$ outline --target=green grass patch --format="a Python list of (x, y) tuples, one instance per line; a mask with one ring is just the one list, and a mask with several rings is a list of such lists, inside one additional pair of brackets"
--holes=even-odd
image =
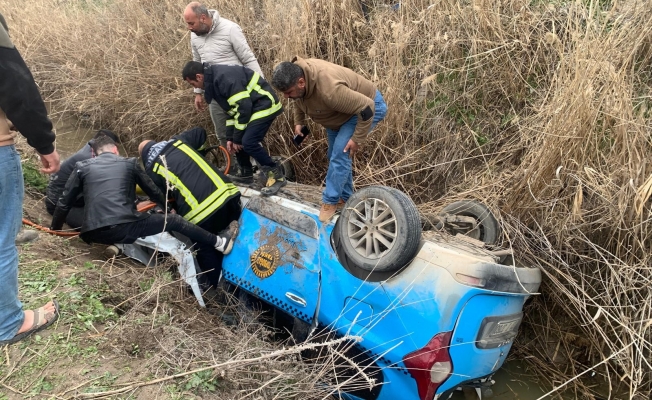
[(45, 193), (48, 184), (48, 180), (47, 176), (40, 172), (40, 167), (31, 159), (27, 159), (22, 165), (23, 174), (25, 185), (26, 185), (42, 193)]
[[(49, 292), (53, 290), (57, 283), (56, 269), (60, 266), (58, 261), (40, 261), (25, 267), (30, 270), (30, 274), (23, 274), (19, 277), (20, 291), (21, 294), (26, 300), (33, 296)], [(25, 302), (29, 304), (29, 300)]]

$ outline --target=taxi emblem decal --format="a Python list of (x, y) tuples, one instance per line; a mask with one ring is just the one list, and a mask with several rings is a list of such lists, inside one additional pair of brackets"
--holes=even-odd
[(259, 248), (252, 254), (250, 259), (253, 272), (257, 276), (262, 279), (269, 277), (276, 271), (280, 257), (279, 249), (275, 246), (269, 245), (264, 245)]

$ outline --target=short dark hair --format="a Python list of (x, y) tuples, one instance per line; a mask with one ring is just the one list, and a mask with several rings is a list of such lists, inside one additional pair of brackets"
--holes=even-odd
[(107, 151), (112, 147), (116, 147), (116, 142), (110, 137), (106, 135), (99, 135), (92, 141), (91, 145), (93, 152), (97, 155)]
[(113, 132), (107, 129), (101, 129), (95, 134), (94, 138), (98, 138), (98, 137), (103, 135), (108, 136), (116, 143), (120, 143), (120, 140), (118, 136)]
[(304, 73), (301, 67), (294, 63), (286, 61), (281, 63), (274, 69), (271, 82), (276, 89), (283, 92), (296, 85), (299, 79), (304, 77)]
[(184, 67), (182, 73), (182, 78), (185, 80), (189, 79), (196, 82), (196, 74), (204, 74), (204, 68), (202, 62), (193, 61), (189, 61)]

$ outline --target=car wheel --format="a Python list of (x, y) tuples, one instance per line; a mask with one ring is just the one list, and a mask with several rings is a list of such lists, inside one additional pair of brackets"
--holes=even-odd
[(294, 182), (295, 180), (295, 171), (292, 163), (286, 157), (280, 156), (271, 156), (273, 161), (280, 164), (282, 168), (284, 174), (287, 180)]
[(476, 224), (452, 223), (444, 223), (444, 229), (453, 234), (461, 233), (490, 245), (494, 244), (498, 241), (501, 232), (499, 223), (487, 206), (477, 201), (471, 200), (461, 200), (453, 203), (443, 208), (439, 215), (445, 216), (445, 214), (470, 217), (475, 218)]
[(334, 247), (340, 261), (343, 265), (354, 266), (370, 272), (394, 272), (407, 265), (416, 255), (420, 247), (421, 231), (421, 225), (418, 210), (410, 198), (402, 192), (392, 188), (381, 186), (370, 186), (354, 193), (346, 203), (334, 229)]

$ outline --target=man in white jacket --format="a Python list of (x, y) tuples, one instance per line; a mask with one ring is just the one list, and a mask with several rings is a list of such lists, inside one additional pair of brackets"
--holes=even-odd
[[(226, 65), (233, 64), (245, 66), (263, 76), (259, 63), (248, 44), (240, 26), (233, 22), (220, 16), (217, 10), (210, 10), (204, 5), (198, 2), (192, 2), (186, 6), (183, 16), (188, 29), (192, 32), (190, 42), (194, 61), (210, 64), (221, 64)], [(223, 109), (215, 101), (209, 105), (209, 110), (220, 144), (225, 147), (227, 143), (226, 134), (226, 126), (227, 116)], [(195, 96), (195, 106), (198, 111), (202, 111), (207, 107), (203, 97), (203, 90), (194, 88)]]

